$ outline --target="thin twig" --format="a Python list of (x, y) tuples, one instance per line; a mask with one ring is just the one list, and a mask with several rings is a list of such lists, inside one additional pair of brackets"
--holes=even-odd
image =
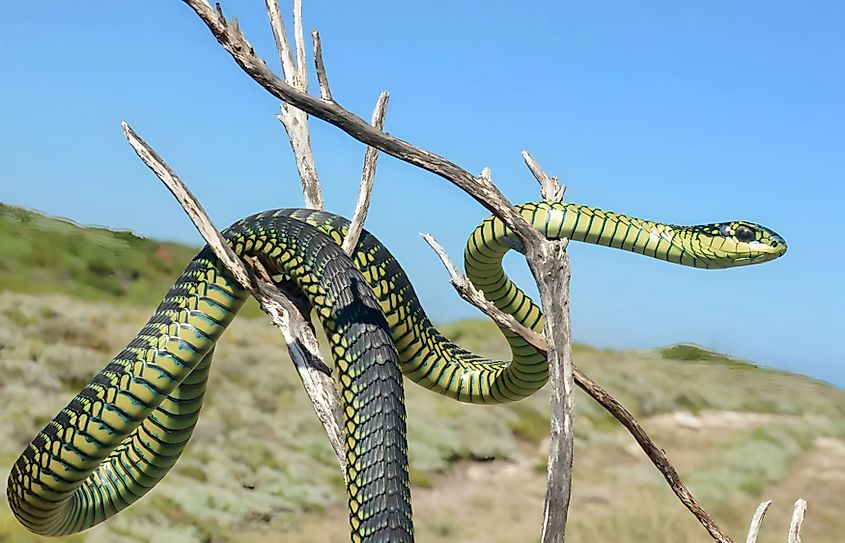
[[(372, 190), (378, 158), (378, 149), (368, 146), (366, 150), (359, 193), (354, 213), (342, 245), (344, 252), (350, 256), (353, 252), (357, 244), (366, 219), (371, 199)], [(372, 125), (381, 131), (383, 127), (389, 96), (388, 92), (381, 92), (372, 117)]]
[(497, 310), (494, 303), (486, 299), (483, 293), (473, 285), (465, 275), (460, 274), (443, 247), (437, 241), (431, 234), (420, 232), (420, 236), (424, 239), (440, 258), (449, 273), (451, 284), (462, 298), (473, 305), (480, 308), (497, 323), (516, 332), (535, 348), (539, 350), (545, 351), (546, 343), (543, 336), (526, 327), (511, 315)]
[(221, 14), (208, 8), (202, 0), (182, 0), (198, 15), (218, 41), (244, 71), (275, 97), (289, 104), (336, 126), (354, 138), (394, 157), (431, 172), (448, 180), (464, 190), (489, 210), (499, 216), (521, 241), (538, 240), (540, 236), (513, 208), (501, 192), (491, 184), (487, 184), (456, 164), (438, 155), (422, 149), (373, 127), (368, 122), (345, 109), (335, 101), (325, 101), (298, 90), (276, 76), (250, 46), (238, 27), (230, 22)]
[(267, 10), (270, 24), (273, 33), (280, 59), (280, 61), (286, 80), (299, 89), (299, 84), (294, 84), (297, 75), (297, 71), (291, 49), (289, 43), (277, 0), (265, 0), (265, 6)]
[[(306, 207), (314, 209), (323, 209), (323, 198), (310, 141), (307, 113), (299, 109), (290, 107), (287, 103), (282, 103), (280, 107), (281, 112), (277, 117), (284, 127), (289, 139), (296, 163), (300, 179)], [(292, 87), (303, 93), (307, 93), (307, 74), (304, 62), (304, 43), (302, 38), (301, 1), (294, 2), (294, 23), (296, 55), (296, 63), (279, 9), (278, 0), (264, 0), (276, 44), (285, 79)], [(236, 33), (242, 35), (235, 25), (231, 25)], [(218, 17), (223, 18), (222, 13), (217, 13)]]
[(289, 352), (317, 414), (329, 438), (343, 473), (346, 473), (343, 432), (338, 409), (339, 401), (335, 384), (331, 375), (319, 369), (326, 367), (319, 353), (317, 341), (306, 319), (292, 302), (281, 294), (272, 283), (261, 279), (238, 258), (221, 234), (214, 226), (199, 202), (176, 174), (154, 150), (126, 123), (122, 123), (123, 130), (130, 144), (141, 159), (159, 178), (176, 198), (213, 251), (239, 284), (253, 294), (262, 308), (282, 332), (288, 345)]
[(752, 518), (748, 533), (746, 540), (746, 543), (756, 543), (761, 525), (765, 515), (772, 502), (770, 499), (761, 503), (756, 510)]
[(297, 88), (302, 91), (307, 91), (307, 73), (305, 45), (303, 30), (302, 0), (293, 0), (293, 7), (294, 33), (297, 56), (297, 64), (298, 80), (300, 84)]
[[(663, 450), (659, 448), (627, 409), (608, 392), (573, 364), (573, 381), (626, 428), (662, 475), (670, 487), (679, 499), (704, 527), (715, 541), (722, 543), (731, 543), (731, 539), (723, 533), (716, 523), (704, 510), (683, 483), (678, 473)], [(495, 321), (517, 334), (541, 353), (547, 354), (546, 341), (544, 336), (518, 323), (514, 326), (513, 317), (501, 311), (485, 299), (480, 301), (476, 295), (465, 295), (463, 288), (469, 290), (475, 288), (466, 276), (460, 274), (446, 252), (432, 239), (423, 235), (424, 239), (434, 248), (450, 275), (450, 281), (456, 288), (460, 296), (478, 308)]]
[(315, 66), (321, 97), (323, 100), (330, 101), (332, 100), (329, 84), (324, 62), (320, 37), (319, 32), (314, 28), (311, 33), (314, 50)]
[(795, 503), (788, 536), (788, 543), (801, 543), (801, 538), (800, 534), (803, 524), (807, 508), (807, 501), (800, 497)]
[(551, 203), (562, 201), (566, 189), (565, 185), (560, 185), (556, 176), (548, 176), (533, 157), (526, 150), (521, 153), (526, 164), (541, 186), (541, 195), (546, 202)]

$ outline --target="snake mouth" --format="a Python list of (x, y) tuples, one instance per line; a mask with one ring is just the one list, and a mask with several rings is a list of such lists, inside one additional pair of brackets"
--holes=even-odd
[(732, 259), (735, 264), (740, 265), (756, 264), (773, 260), (783, 256), (787, 250), (787, 246), (784, 240), (778, 236), (774, 235), (769, 240), (763, 241), (752, 241), (747, 244), (748, 252), (745, 256), (739, 256)]
[(748, 243), (748, 247), (753, 251), (770, 254), (773, 253), (777, 253), (781, 254), (785, 252), (787, 248), (785, 241), (781, 239), (773, 239), (769, 242), (753, 241)]
[(782, 256), (786, 251), (785, 245), (780, 248), (769, 248), (767, 252), (758, 251), (757, 254), (733, 258), (732, 261), (735, 265), (740, 266), (762, 263), (776, 259)]

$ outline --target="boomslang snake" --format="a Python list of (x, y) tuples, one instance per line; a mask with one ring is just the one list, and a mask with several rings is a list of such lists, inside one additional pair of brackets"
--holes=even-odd
[[(413, 541), (402, 373), (423, 386), (460, 401), (485, 404), (515, 401), (529, 396), (544, 385), (548, 377), (546, 359), (514, 333), (503, 330), (513, 352), (512, 362), (490, 360), (466, 351), (443, 336), (431, 325), (399, 263), (375, 237), (365, 231), (351, 259), (339, 249), (349, 221), (322, 211), (291, 209), (260, 213), (235, 223), (223, 233), (238, 255), (257, 257), (274, 274), (292, 281), (309, 300), (325, 330), (335, 362), (345, 428), (349, 510), (353, 541)], [(65, 535), (89, 528), (130, 505), (155, 485), (175, 463), (190, 438), (200, 412), (215, 343), (248, 296), (206, 247), (191, 261), (142, 330), (30, 443), (12, 468), (7, 487), (8, 500), (16, 517), (30, 530), (41, 535)], [(536, 228), (549, 238), (566, 238), (628, 250), (667, 261), (700, 268), (724, 268), (768, 261), (785, 254), (786, 244), (780, 236), (756, 224), (739, 221), (684, 227), (657, 223), (575, 204), (527, 203), (517, 209)], [(495, 305), (535, 331), (543, 330), (542, 311), (506, 276), (501, 266), (505, 252), (520, 245), (499, 219), (491, 217), (478, 226), (468, 240), (465, 255), (466, 273)]]

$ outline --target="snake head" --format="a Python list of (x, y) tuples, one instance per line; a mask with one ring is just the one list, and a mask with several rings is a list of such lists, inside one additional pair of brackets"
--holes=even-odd
[(773, 260), (785, 254), (787, 247), (785, 240), (775, 232), (761, 225), (745, 221), (730, 221), (692, 227), (693, 235), (683, 237), (684, 249), (698, 255), (707, 261), (706, 268), (726, 268), (761, 263)]

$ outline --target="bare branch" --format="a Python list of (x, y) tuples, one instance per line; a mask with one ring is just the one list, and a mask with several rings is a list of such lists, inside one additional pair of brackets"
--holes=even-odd
[(307, 73), (305, 45), (303, 30), (302, 7), (302, 0), (294, 0), (294, 11), (293, 15), (294, 23), (294, 33), (297, 56), (297, 70), (299, 85), (296, 87), (303, 91), (307, 91)]
[(305, 197), (305, 206), (312, 209), (324, 209), (324, 202), (315, 163), (313, 157), (307, 125), (307, 116), (303, 111), (290, 107), (286, 104), (281, 104), (281, 113), (276, 117), (285, 127), (295, 159), (301, 183), (302, 190)]
[(713, 540), (722, 543), (732, 543), (731, 539), (723, 532), (712, 518), (701, 506), (683, 483), (677, 471), (668, 458), (664, 450), (659, 448), (627, 409), (608, 392), (582, 372), (574, 367), (574, 375), (576, 383), (589, 395), (610, 413), (627, 429), (663, 476), (675, 494), (684, 505), (698, 520), (708, 532)]
[(788, 543), (800, 543), (801, 541), (800, 533), (803, 525), (807, 508), (807, 501), (800, 497), (794, 504), (794, 509), (788, 536)]
[[(684, 484), (663, 450), (659, 448), (627, 409), (608, 392), (573, 364), (573, 381), (601, 406), (610, 413), (627, 429), (660, 472), (678, 498), (699, 521), (714, 540), (720, 543), (731, 543), (731, 539), (724, 534), (712, 518), (707, 514)], [(513, 317), (501, 311), (485, 299), (479, 300), (477, 296), (463, 292), (464, 287), (468, 290), (475, 288), (464, 275), (460, 275), (449, 257), (434, 239), (424, 234), (424, 238), (435, 249), (449, 272), (453, 284), (461, 297), (480, 309), (497, 323), (501, 324), (520, 336), (527, 342), (543, 353), (547, 353), (546, 338), (517, 322), (514, 327)]]
[(551, 394), (551, 430), (543, 529), (541, 539), (542, 543), (563, 543), (570, 501), (574, 447), (573, 414), (573, 369), (570, 339), (569, 286), (569, 260), (566, 251), (566, 241), (542, 240), (538, 244), (525, 246), (527, 260), (538, 287), (545, 316), (544, 333), (548, 346), (547, 353)]
[[(358, 198), (353, 216), (342, 245), (345, 254), (351, 255), (360, 237), (370, 204), (373, 184), (378, 158), (378, 149), (368, 146), (365, 155), (361, 181)], [(383, 127), (389, 96), (388, 92), (381, 92), (372, 117), (372, 125), (381, 131)]]
[(136, 134), (128, 124), (122, 123), (123, 130), (130, 144), (141, 159), (159, 178), (176, 198), (213, 251), (237, 281), (257, 299), (261, 307), (283, 333), (292, 359), (318, 416), (329, 438), (343, 472), (346, 473), (343, 433), (341, 429), (338, 393), (332, 377), (319, 368), (327, 368), (319, 353), (318, 343), (307, 321), (293, 302), (281, 295), (271, 282), (263, 267), (258, 270), (266, 276), (265, 280), (261, 279), (237, 257), (221, 234), (214, 226), (202, 207), (184, 183), (154, 150)]
[[(547, 354), (551, 397), (551, 424), (549, 457), (547, 469), (547, 487), (544, 505), (544, 520), (541, 539), (542, 543), (564, 543), (571, 492), (571, 478), (574, 453), (574, 428), (573, 424), (574, 402), (573, 391), (574, 383), (570, 336), (569, 289), (569, 262), (566, 250), (568, 239), (549, 240), (542, 238), (525, 246), (524, 251), (531, 271), (538, 286), (545, 315), (544, 331), (548, 346)], [(562, 200), (564, 189), (557, 182), (556, 178), (547, 176), (530, 154), (524, 151), (522, 155), (529, 168), (540, 184), (543, 198), (548, 204)]]
[[(571, 424), (565, 415), (571, 407), (565, 400), (566, 392), (571, 386), (574, 369), (570, 374), (569, 318), (567, 311), (568, 264), (565, 260), (565, 244), (557, 242), (548, 242), (526, 222), (499, 190), (490, 182), (488, 169), (479, 178), (445, 158), (420, 148), (375, 128), (337, 103), (312, 97), (279, 79), (256, 54), (237, 26), (199, 0), (183, 0), (203, 21), (218, 41), (245, 72), (269, 92), (290, 106), (300, 109), (338, 127), (354, 138), (396, 158), (431, 172), (455, 184), (501, 219), (504, 223), (523, 244), (528, 262), (540, 290), (542, 304), (547, 315), (555, 315), (556, 323), (546, 322), (546, 336), (551, 379), (558, 382), (562, 390), (554, 391), (555, 401), (564, 415), (557, 430), (566, 433)], [(602, 405), (608, 404), (607, 409), (619, 408), (614, 414), (634, 435), (664, 475), (680, 499), (699, 519), (716, 541), (727, 543), (731, 542), (700, 507), (681, 483), (674, 468), (623, 407), (608, 394)], [(556, 462), (561, 468), (572, 462), (568, 452), (558, 450)], [(558, 501), (568, 501), (568, 490), (565, 496), (552, 497)], [(556, 195), (552, 190), (546, 197), (552, 199)]]
[(265, 5), (276, 44), (285, 78), (295, 87), (300, 88), (298, 82), (295, 83), (297, 76), (297, 70), (294, 61), (293, 55), (289, 43), (277, 0), (265, 0)]
[[(290, 107), (286, 102), (281, 105), (281, 112), (277, 117), (286, 130), (298, 169), (306, 206), (315, 209), (323, 209), (323, 198), (312, 150), (311, 148), (307, 114), (302, 110)], [(264, 0), (285, 77), (292, 87), (303, 93), (307, 93), (307, 75), (304, 59), (304, 44), (301, 33), (301, 0), (294, 3), (295, 44), (297, 51), (297, 64), (294, 63), (294, 57), (279, 8), (278, 0)], [(231, 32), (242, 35), (236, 27)], [(224, 19), (222, 13), (218, 13), (217, 18)]]
[(299, 91), (276, 76), (250, 46), (237, 26), (226, 20), (223, 16), (211, 9), (201, 0), (183, 0), (203, 21), (218, 41), (230, 54), (239, 66), (258, 83), (273, 95), (289, 104), (336, 126), (359, 141), (372, 146), (394, 157), (429, 171), (450, 181), (464, 190), (489, 210), (499, 216), (523, 243), (540, 239), (540, 235), (516, 212), (501, 192), (493, 186), (484, 185), (474, 176), (454, 163), (438, 155), (416, 147), (406, 142), (372, 127), (369, 123), (345, 109), (335, 101), (325, 101)]
[(473, 285), (465, 275), (460, 274), (443, 247), (437, 241), (430, 233), (420, 233), (421, 237), (427, 242), (439, 257), (450, 275), (450, 282), (461, 297), (468, 302), (481, 309), (497, 323), (516, 332), (535, 348), (546, 352), (546, 343), (543, 336), (524, 326), (511, 315), (498, 310), (493, 302), (488, 301), (482, 292)]
[(771, 499), (763, 502), (759, 505), (752, 518), (748, 533), (746, 540), (746, 543), (756, 543), (761, 525), (765, 515), (772, 502)]
[(541, 194), (544, 200), (548, 203), (553, 203), (562, 201), (566, 187), (559, 184), (557, 177), (545, 175), (545, 173), (533, 157), (527, 151), (523, 151), (522, 156), (526, 164), (541, 186)]
[(321, 98), (327, 101), (331, 101), (332, 99), (322, 53), (322, 47), (319, 33), (315, 28), (311, 33), (313, 42), (315, 61), (315, 66), (320, 90)]

